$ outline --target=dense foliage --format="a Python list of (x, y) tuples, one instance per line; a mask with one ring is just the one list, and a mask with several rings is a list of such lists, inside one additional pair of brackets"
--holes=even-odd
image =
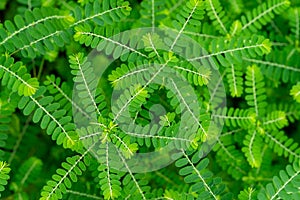
[[(1, 0), (0, 51), (0, 188), (2, 199), (167, 199), (246, 199), (300, 199), (300, 128), (299, 124), (300, 114), (300, 1), (292, 0), (126, 0)], [(148, 152), (158, 152), (170, 144), (176, 151), (169, 155), (173, 162), (167, 166), (153, 171), (139, 172), (132, 168), (131, 159), (137, 154)], [(96, 74), (87, 57), (93, 49), (104, 53), (97, 57), (99, 63), (105, 63), (104, 55), (114, 59), (113, 63), (106, 69), (99, 82), (95, 82)], [(112, 37), (119, 33), (149, 26), (151, 32), (145, 35), (121, 34), (120, 38)], [(191, 45), (180, 40), (187, 36), (195, 42)], [(167, 38), (155, 32), (158, 28), (165, 31)], [(142, 162), (137, 164), (138, 168), (148, 168)], [(193, 91), (199, 102), (192, 101)], [(217, 135), (217, 127), (221, 127), (221, 134)], [(129, 120), (133, 125), (120, 123)], [(176, 71), (177, 80), (170, 71)], [(91, 123), (80, 124), (85, 120)], [(220, 76), (214, 76), (216, 70)], [(177, 54), (184, 51), (184, 56)]]

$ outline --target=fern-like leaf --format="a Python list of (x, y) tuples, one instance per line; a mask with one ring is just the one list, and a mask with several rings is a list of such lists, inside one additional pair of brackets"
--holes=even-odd
[(110, 149), (108, 143), (106, 143), (102, 146), (104, 146), (103, 150), (98, 151), (98, 154), (103, 152), (103, 157), (104, 163), (100, 164), (98, 168), (99, 174), (98, 176), (100, 180), (99, 183), (103, 192), (103, 195), (105, 199), (114, 199), (120, 196), (122, 188), (121, 187), (120, 176), (119, 176), (117, 171), (110, 167), (109, 150)]
[(267, 114), (267, 115), (263, 120), (263, 127), (267, 130), (275, 130), (282, 129), (283, 127), (288, 125), (288, 123), (285, 112), (281, 111), (274, 111), (272, 112)]
[(263, 145), (263, 142), (261, 137), (257, 131), (255, 130), (250, 130), (248, 134), (246, 135), (244, 140), (243, 142), (245, 146), (245, 147), (242, 148), (242, 150), (245, 154), (249, 163), (252, 167), (259, 168), (261, 164), (262, 160), (262, 156), (261, 153)]
[[(17, 14), (14, 18), (14, 23), (9, 20), (4, 21), (5, 27), (0, 29), (0, 37), (2, 41), (0, 43), (0, 52), (6, 52), (13, 53), (21, 51), (23, 56), (28, 57), (35, 57), (38, 52), (45, 55), (47, 50), (54, 50), (54, 47), (48, 36), (50, 36), (53, 34), (58, 34), (53, 38), (58, 46), (64, 46), (64, 40), (68, 38), (66, 35), (62, 35), (62, 37), (58, 37), (60, 31), (66, 28), (72, 21), (72, 17), (67, 15), (58, 15), (59, 11), (55, 9), (49, 8), (36, 8), (32, 11), (26, 10), (24, 18)], [(40, 45), (42, 40), (44, 40), (44, 45)], [(49, 30), (49, 25), (52, 27)]]
[[(129, 2), (128, 1), (120, 0), (112, 0), (108, 1), (95, 1), (92, 3), (87, 3), (82, 10), (82, 7), (78, 6), (74, 9), (73, 13), (76, 22), (72, 25), (73, 27), (78, 25), (81, 24), (87, 23), (90, 21), (92, 21), (101, 26), (105, 24), (111, 24), (114, 22), (118, 22), (127, 16), (128, 16), (131, 9), (129, 6)], [(83, 15), (82, 13), (84, 13), (84, 17)]]
[(213, 25), (224, 35), (228, 33), (227, 26), (227, 25), (229, 21), (228, 17), (222, 7), (219, 1), (220, 0), (206, 0), (207, 8), (208, 13), (207, 13), (211, 20), (213, 20)]
[(23, 97), (20, 101), (18, 107), (24, 111), (22, 112), (26, 115), (33, 113), (33, 122), (37, 123), (40, 122), (41, 129), (46, 129), (47, 134), (52, 135), (52, 140), (57, 140), (57, 144), (61, 145), (62, 143), (65, 148), (75, 148), (76, 141), (77, 135), (74, 131), (74, 124), (70, 123), (72, 118), (69, 116), (65, 116), (66, 110), (60, 108), (60, 104), (53, 102), (54, 98), (51, 96), (44, 96), (46, 89), (45, 87), (41, 87), (34, 96), (27, 97)]
[(293, 139), (288, 137), (281, 131), (279, 132), (277, 131), (269, 133), (267, 132), (264, 133), (264, 137), (265, 141), (269, 146), (272, 150), (280, 156), (284, 156), (284, 157), (288, 158), (289, 162), (295, 162), (299, 161), (300, 157), (300, 151), (299, 144), (295, 142), (294, 141)]
[(245, 84), (246, 88), (245, 91), (247, 94), (245, 98), (249, 106), (254, 107), (254, 109), (256, 116), (263, 115), (265, 112), (265, 107), (267, 106), (266, 99), (266, 95), (265, 84), (263, 80), (263, 76), (259, 68), (255, 65), (251, 66), (250, 65), (247, 69), (246, 76), (246, 80)]
[(271, 112), (275, 110), (283, 111), (284, 112), (286, 117), (288, 121), (288, 122), (293, 123), (300, 118), (299, 106), (296, 102), (292, 102), (288, 104), (278, 103), (280, 104), (272, 104), (268, 106), (267, 111), (267, 112)]
[(127, 186), (123, 188), (123, 192), (124, 190), (126, 195), (127, 196), (123, 195), (123, 198), (128, 198), (133, 200), (136, 198), (140, 199), (145, 200), (147, 199), (145, 194), (150, 188), (146, 186), (147, 182), (146, 181), (138, 180), (138, 179), (140, 175), (142, 176), (142, 174), (133, 174), (133, 173), (128, 164), (123, 156), (120, 151), (118, 151), (119, 157), (123, 167), (128, 173), (123, 179), (123, 185)]
[[(121, 35), (121, 39), (118, 34), (119, 30), (117, 28), (110, 26), (103, 28), (96, 27), (93, 31), (90, 26), (86, 25), (84, 26), (79, 26), (75, 27), (76, 34), (74, 36), (75, 41), (77, 41), (81, 44), (85, 44), (86, 46), (90, 46), (97, 49), (99, 51), (105, 49), (105, 53), (108, 55), (112, 54), (114, 59), (121, 57), (122, 60), (126, 60), (127, 58), (130, 60), (136, 60), (136, 56), (139, 56), (147, 58), (148, 56), (141, 52), (137, 50), (137, 46), (139, 46), (142, 41), (138, 40), (132, 40), (128, 41), (128, 38), (130, 37), (134, 38), (134, 36), (130, 36), (126, 32)], [(128, 52), (132, 52), (133, 54), (128, 55)], [(127, 43), (122, 42), (127, 40)]]
[(204, 15), (205, 3), (201, 0), (188, 0), (185, 5), (184, 3), (176, 17), (176, 20), (173, 20), (172, 23), (173, 27), (177, 30), (179, 30), (178, 34), (171, 34), (171, 37), (174, 37), (174, 41), (170, 43), (171, 48), (169, 49), (172, 50), (180, 37), (183, 33), (185, 31), (192, 31), (194, 26), (198, 26), (201, 24), (200, 20), (204, 19)]
[(225, 108), (223, 109), (219, 109), (214, 113), (212, 115), (213, 118), (225, 120), (225, 122), (226, 126), (231, 127), (239, 127), (247, 129), (252, 126), (255, 125), (256, 121), (256, 117), (254, 112), (251, 110), (250, 109), (246, 110), (241, 109), (237, 108), (238, 109), (230, 108)]
[(300, 163), (296, 162), (292, 164), (294, 165), (287, 165), (286, 170), (282, 170), (279, 172), (279, 176), (274, 176), (273, 179), (273, 183), (271, 183), (267, 184), (265, 188), (262, 189), (258, 195), (258, 200), (263, 200), (267, 199), (272, 200), (280, 198), (281, 199), (298, 199), (299, 195), (299, 190), (295, 188), (300, 188), (300, 169), (299, 164)]
[[(267, 61), (257, 59), (253, 59), (243, 58), (244, 60), (258, 65), (261, 67), (262, 71), (265, 75), (271, 79), (276, 81), (281, 80), (286, 83), (286, 82), (290, 81), (294, 83), (300, 80), (299, 78), (300, 70), (299, 66), (296, 66), (285, 64), (280, 63), (281, 61), (276, 62), (276, 60), (280, 60), (287, 59), (282, 56), (287, 56), (287, 52), (285, 51), (280, 51), (280, 52), (275, 50), (272, 54), (274, 56), (270, 57), (272, 56), (266, 58)], [(297, 63), (297, 56), (293, 62)]]
[(164, 8), (165, 1), (161, 0), (143, 0), (141, 4), (142, 9), (140, 11), (141, 16), (142, 16), (139, 21), (144, 27), (151, 27), (152, 29), (153, 32), (155, 28), (156, 27), (160, 24), (158, 22), (165, 18), (166, 16)]
[(5, 85), (14, 92), (19, 92), (17, 93), (21, 96), (29, 96), (33, 95), (37, 91), (39, 84), (38, 80), (35, 78), (31, 78), (30, 74), (28, 74), (25, 66), (20, 62), (18, 62), (14, 63), (14, 59), (10, 57), (8, 58), (4, 57), (3, 55), (0, 59), (0, 76), (2, 84), (3, 85)]
[(191, 187), (191, 192), (196, 192), (199, 196), (200, 197), (204, 199), (213, 199), (217, 200), (222, 193), (223, 193), (224, 189), (219, 178), (212, 178), (212, 173), (209, 171), (205, 169), (210, 161), (206, 158), (200, 161), (200, 154), (199, 156), (196, 152), (191, 158), (182, 150), (183, 157), (177, 160), (175, 164), (177, 167), (181, 168), (179, 172), (180, 175), (185, 177), (184, 180), (186, 183), (193, 184)]
[(138, 83), (138, 84), (143, 85), (146, 83), (147, 79), (146, 79), (149, 74), (152, 67), (150, 62), (143, 62), (139, 61), (135, 64), (130, 62), (126, 65), (127, 64), (121, 64), (121, 66), (112, 71), (108, 78), (114, 88), (118, 90), (120, 89), (124, 89), (128, 88), (134, 84), (134, 85)]
[(57, 78), (53, 75), (51, 75), (46, 77), (46, 81), (44, 81), (44, 84), (47, 88), (47, 90), (61, 106), (63, 108), (66, 110), (69, 116), (72, 116), (72, 108), (79, 112), (84, 116), (88, 118), (90, 118), (90, 117), (77, 103), (72, 100), (70, 96), (71, 96), (72, 92), (70, 88), (67, 84), (66, 82), (62, 82), (60, 78), (58, 76)]
[[(211, 139), (208, 137), (214, 135), (212, 134), (210, 135), (209, 131), (210, 121), (208, 116), (201, 111), (199, 111), (199, 106), (198, 102), (194, 101), (197, 97), (193, 96), (192, 88), (187, 86), (186, 83), (178, 80), (176, 80), (176, 85), (174, 80), (172, 78), (168, 84), (168, 88), (171, 88), (171, 91), (167, 95), (171, 100), (171, 104), (176, 110), (176, 114), (181, 112), (183, 117), (181, 119), (182, 123), (187, 123), (186, 125), (192, 121), (194, 122), (190, 129), (191, 130), (182, 130), (186, 135), (188, 139), (194, 132), (198, 133), (202, 141), (206, 142), (205, 141)], [(200, 118), (199, 113), (203, 114)]]
[(282, 81), (281, 80), (285, 83), (289, 82), (296, 83), (300, 80), (299, 76), (300, 72), (299, 60), (299, 56), (296, 54), (289, 58), (290, 50), (291, 49), (287, 49), (279, 50), (276, 49), (272, 51), (272, 53), (267, 55), (265, 60), (255, 59), (245, 58), (244, 56), (244, 60), (258, 65), (261, 69), (264, 75), (265, 75), (272, 80), (278, 81)]
[(79, 53), (79, 54), (69, 57), (70, 66), (72, 70), (71, 69), (71, 73), (75, 76), (73, 79), (76, 85), (75, 85), (77, 93), (72, 95), (78, 95), (79, 100), (81, 104), (77, 105), (95, 121), (97, 118), (97, 116), (106, 115), (105, 109), (106, 103), (103, 96), (101, 91), (96, 88), (98, 83), (95, 75), (91, 66), (91, 62), (88, 62), (86, 58), (83, 53)]
[(57, 169), (55, 174), (52, 176), (52, 180), (48, 181), (46, 186), (43, 187), (41, 194), (41, 200), (49, 200), (49, 199), (53, 200), (62, 199), (63, 195), (67, 192), (67, 189), (70, 189), (72, 185), (72, 182), (77, 182), (78, 178), (78, 176), (81, 176), (86, 169), (86, 168), (89, 164), (89, 159), (87, 158), (88, 154), (94, 145), (91, 145), (81, 156), (77, 155), (72, 157), (68, 157), (65, 162), (62, 163), (62, 168)]
[(242, 73), (240, 65), (234, 65), (232, 64), (226, 68), (226, 71), (227, 75), (226, 75), (229, 85), (230, 92), (232, 97), (239, 97), (242, 95), (243, 91), (243, 80), (242, 75), (243, 77), (243, 71)]
[(230, 63), (235, 63), (240, 64), (243, 57), (249, 58), (259, 56), (270, 53), (271, 49), (271, 44), (269, 40), (257, 35), (253, 35), (250, 40), (242, 36), (233, 38), (229, 41), (230, 40), (224, 40), (224, 38), (216, 39), (212, 41), (210, 49), (211, 49), (211, 53), (209, 54), (191, 58), (187, 59), (190, 61), (200, 60), (210, 58), (216, 58), (222, 66), (230, 66)]
[(197, 65), (196, 63), (192, 65), (190, 63), (186, 62), (183, 62), (178, 65), (179, 66), (174, 66), (174, 69), (178, 70), (186, 79), (190, 84), (197, 86), (207, 85), (209, 81), (211, 76), (211, 72), (209, 69), (202, 66)]
[(256, 8), (255, 8), (250, 12), (246, 13), (246, 15), (241, 17), (241, 21), (243, 25), (242, 30), (244, 30), (248, 29), (252, 32), (256, 32), (261, 29), (263, 25), (265, 25), (269, 22), (274, 18), (274, 13), (279, 14), (289, 7), (291, 1), (287, 0), (267, 0), (267, 2), (265, 2), (260, 5)]

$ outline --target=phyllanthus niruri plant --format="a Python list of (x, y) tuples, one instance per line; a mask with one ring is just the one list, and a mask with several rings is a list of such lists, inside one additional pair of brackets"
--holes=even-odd
[[(72, 58), (72, 74), (76, 75), (73, 90), (73, 117), (81, 140), (86, 148), (101, 140), (102, 145), (96, 145), (92, 148), (98, 153), (99, 149), (105, 148), (105, 154), (98, 154), (96, 158), (100, 163), (104, 161), (112, 168), (136, 173), (147, 172), (158, 170), (174, 162), (172, 155), (191, 148), (197, 148), (207, 154), (216, 141), (222, 129), (223, 121), (211, 118), (210, 113), (226, 106), (224, 85), (208, 80), (217, 80), (221, 78), (212, 60), (205, 59), (201, 62), (197, 61), (187, 61), (193, 49), (198, 49), (199, 56), (207, 53), (199, 44), (189, 37), (182, 35), (178, 38), (178, 32), (171, 30), (155, 28), (134, 29), (117, 34), (110, 38), (100, 42), (95, 50), (90, 53), (86, 60), (81, 53)], [(97, 83), (101, 82), (101, 79), (110, 80), (113, 86), (110, 103), (111, 111), (107, 112), (102, 111), (105, 107), (99, 108), (98, 105), (105, 104), (106, 97), (97, 98), (105, 92), (98, 91)], [(192, 86), (206, 85), (210, 97), (218, 87), (219, 95), (210, 100), (210, 108), (202, 108), (202, 100)], [(128, 66), (123, 64), (105, 78), (105, 72), (116, 60), (125, 56), (131, 56)], [(156, 149), (149, 152), (138, 152), (137, 142), (142, 145), (145, 141), (148, 148), (153, 145)], [(154, 93), (163, 91), (169, 100), (162, 105), (157, 95), (152, 101)], [(126, 163), (122, 160), (118, 162), (106, 162), (111, 158), (115, 158), (114, 154), (119, 154), (119, 149), (124, 155)], [(140, 121), (139, 117), (145, 105), (149, 113), (144, 116), (144, 122)], [(192, 74), (192, 70), (180, 67), (181, 63), (197, 70), (197, 74)], [(123, 38), (127, 38), (129, 46), (122, 45)], [(107, 52), (108, 48), (114, 49), (112, 58)], [(162, 40), (173, 41), (170, 45)], [(134, 52), (129, 55), (127, 50), (131, 50)], [(171, 105), (164, 109), (166, 103)], [(142, 53), (145, 48), (148, 53)], [(188, 75), (193, 75), (192, 80)], [(182, 47), (176, 44), (184, 44)], [(189, 73), (184, 75), (182, 71)], [(135, 39), (142, 38), (142, 40)]]
[(299, 164), (300, 150), (298, 146), (299, 132), (300, 63), (299, 58), (300, 2), (293, 0), (246, 1), (208, 0), (146, 0), (142, 1), (130, 0), (26, 1), (19, 0), (11, 2), (4, 1), (0, 5), (3, 15), (0, 28), (0, 141), (0, 175), (0, 191), (3, 199), (168, 199), (288, 199), (299, 199), (300, 168)]

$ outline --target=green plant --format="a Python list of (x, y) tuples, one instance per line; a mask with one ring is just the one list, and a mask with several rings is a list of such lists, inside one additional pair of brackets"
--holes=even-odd
[[(64, 0), (4, 1), (0, 3), (1, 16), (0, 35), (0, 161), (0, 191), (3, 199), (200, 199), (299, 199), (300, 161), (299, 135), (300, 99), (300, 49), (299, 45), (300, 25), (300, 3), (296, 0), (269, 0), (265, 1), (227, 0), (127, 0)], [(141, 161), (133, 170), (132, 159), (135, 155), (164, 149), (170, 145), (177, 151), (162, 159), (171, 161), (169, 165), (152, 171), (147, 171), (147, 165)], [(98, 80), (97, 69), (92, 68), (93, 62), (104, 64), (108, 62), (107, 57), (114, 59)], [(88, 56), (93, 48), (102, 53), (91, 60)], [(143, 27), (149, 27), (147, 34), (143, 34)], [(217, 128), (223, 128), (219, 136)], [(157, 161), (152, 159), (149, 166)]]

